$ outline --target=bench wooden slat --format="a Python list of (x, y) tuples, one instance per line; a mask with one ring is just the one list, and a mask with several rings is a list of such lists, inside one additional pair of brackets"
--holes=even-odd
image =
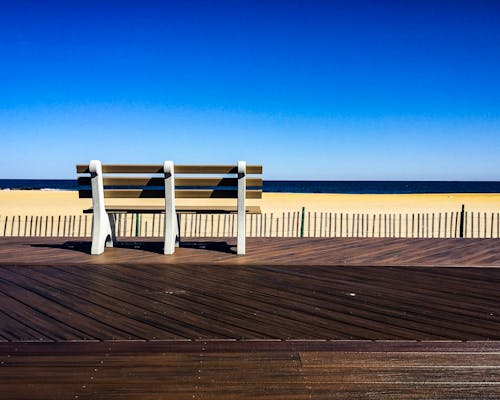
[[(104, 197), (107, 198), (165, 198), (164, 190), (152, 190), (130, 189), (110, 189), (108, 190), (104, 190)], [(79, 189), (79, 198), (92, 198), (92, 190), (88, 189)]]
[[(106, 211), (113, 213), (164, 213), (165, 211), (164, 207), (152, 205), (110, 205), (106, 207)], [(237, 206), (177, 206), (175, 210), (179, 213), (196, 213), (201, 214), (224, 213), (237, 213)], [(258, 206), (246, 206), (246, 213), (251, 214), (260, 214), (262, 209)], [(93, 208), (89, 208), (82, 211), (87, 214), (93, 212)]]
[[(152, 190), (130, 189), (109, 189), (104, 191), (104, 198), (164, 198), (165, 194), (164, 190)], [(237, 190), (210, 190), (184, 189), (182, 190), (175, 190), (175, 198), (237, 198)], [(262, 198), (262, 190), (246, 190), (246, 198), (253, 199), (258, 199)], [(79, 198), (92, 198), (92, 190), (79, 190)]]
[[(106, 186), (164, 186), (164, 178), (156, 177), (149, 178), (147, 177), (103, 177), (103, 184)], [(176, 178), (175, 182), (177, 186), (191, 186), (212, 187), (221, 186), (225, 187), (232, 186), (237, 187), (237, 178)], [(263, 183), (262, 178), (247, 178), (247, 187), (261, 187)], [(87, 176), (78, 177), (78, 184), (84, 186), (91, 186), (91, 178)]]
[[(237, 166), (233, 165), (175, 165), (175, 174), (183, 173), (206, 174), (237, 174)], [(114, 164), (102, 164), (102, 173), (163, 173), (163, 165), (153, 164), (134, 165)], [(262, 174), (262, 165), (247, 165), (246, 174)], [(89, 173), (88, 164), (78, 164), (76, 168), (77, 173)]]
[[(181, 173), (208, 174), (238, 174), (237, 166), (233, 165), (175, 165), (175, 173), (177, 174)], [(262, 165), (247, 165), (246, 170), (246, 174), (262, 174)]]
[[(175, 198), (237, 198), (237, 190), (193, 190), (187, 189), (185, 190), (175, 190)], [(262, 190), (246, 190), (246, 198), (251, 199), (258, 199), (262, 198)]]
[[(140, 164), (132, 165), (110, 164), (102, 165), (102, 172), (105, 173), (164, 173), (163, 165), (157, 164)], [(76, 166), (77, 173), (90, 173), (88, 164), (80, 164)]]

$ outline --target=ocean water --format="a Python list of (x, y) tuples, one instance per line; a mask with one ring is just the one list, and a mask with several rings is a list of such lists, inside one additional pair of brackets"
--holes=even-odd
[[(475, 181), (289, 181), (265, 180), (263, 191), (268, 192), (311, 193), (333, 193), (356, 194), (399, 194), (422, 193), (500, 193), (500, 182), (487, 181), (483, 182)], [(76, 191), (78, 187), (76, 180), (46, 180), (24, 179), (0, 179), (0, 190), (18, 189), (25, 190), (65, 190)]]

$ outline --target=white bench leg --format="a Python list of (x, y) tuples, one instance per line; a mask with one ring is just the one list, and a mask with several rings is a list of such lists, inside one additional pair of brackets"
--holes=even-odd
[(105, 209), (104, 198), (104, 192), (101, 161), (97, 160), (92, 160), (89, 164), (89, 170), (91, 174), (92, 197), (93, 209), (93, 218), (92, 239), (91, 254), (96, 255), (104, 253), (104, 247), (112, 247), (115, 238), (114, 225), (114, 221), (111, 216), (108, 215)]
[(113, 243), (114, 235), (113, 230), (111, 227), (111, 217), (106, 213), (102, 214), (95, 211), (93, 219), (92, 244), (91, 250), (91, 254), (96, 255), (104, 253), (104, 247), (113, 247)]
[(175, 206), (175, 192), (174, 169), (174, 165), (172, 161), (165, 161), (164, 164), (165, 186), (165, 213), (164, 236), (164, 254), (169, 255), (174, 254), (178, 235), (178, 224)]
[(237, 218), (237, 255), (245, 255), (246, 251), (246, 208), (245, 204), (246, 196), (246, 161), (238, 161), (238, 187), (237, 210), (238, 215)]
[(164, 254), (171, 255), (175, 253), (175, 248), (179, 246), (179, 226), (178, 221), (174, 212), (173, 216), (167, 212), (165, 215), (165, 233)]

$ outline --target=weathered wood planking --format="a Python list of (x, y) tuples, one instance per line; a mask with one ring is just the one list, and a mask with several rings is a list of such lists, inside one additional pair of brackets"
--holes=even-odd
[[(493, 240), (477, 239), (456, 240), (416, 239), (250, 239), (248, 257), (235, 259), (230, 245), (223, 240), (202, 243), (188, 242), (173, 257), (164, 257), (160, 242), (122, 243), (99, 258), (88, 255), (88, 243), (50, 239), (6, 239), (0, 241), (0, 293), (2, 324), (0, 328), (0, 341), (135, 340), (379, 340), (500, 340), (500, 319), (498, 315), (500, 268), (471, 267), (452, 268), (422, 267), (426, 265), (500, 265), (499, 243)], [(422, 266), (400, 267), (404, 264)]]
[(25, 354), (0, 355), (2, 363), (0, 370), (0, 395), (11, 400), (26, 399), (138, 399), (232, 399), (236, 398), (255, 399), (389, 399), (411, 398), (444, 399), (498, 399), (500, 363), (496, 355), (460, 353), (456, 354), (440, 353), (411, 354), (394, 352), (389, 354), (348, 352), (344, 353), (315, 352), (268, 352), (256, 351), (233, 353), (169, 353), (139, 352), (133, 353), (61, 354), (56, 356)]

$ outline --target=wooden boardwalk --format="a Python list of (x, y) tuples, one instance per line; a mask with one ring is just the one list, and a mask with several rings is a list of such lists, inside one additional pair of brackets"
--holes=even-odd
[(253, 266), (258, 265), (277, 266), (420, 266), (500, 266), (500, 240), (492, 239), (425, 239), (375, 238), (248, 238), (247, 244), (248, 254), (243, 257), (235, 257), (235, 239), (206, 239), (186, 240), (174, 256), (168, 257), (163, 256), (163, 244), (161, 239), (144, 239), (120, 241), (114, 249), (106, 249), (104, 254), (97, 257), (90, 255), (90, 238), (12, 238), (0, 238), (0, 264), (19, 265), (89, 264), (96, 265), (125, 263), (130, 265), (147, 264), (178, 265), (182, 264), (197, 265), (238, 265)]
[(484, 239), (445, 240), (417, 239), (248, 239), (248, 256), (238, 258), (226, 241), (186, 242), (174, 257), (162, 256), (160, 242), (126, 242), (98, 257), (88, 256), (89, 242), (72, 239), (1, 239), (0, 245), (0, 399), (75, 398), (119, 399), (266, 398), (295, 399), (318, 398), (450, 398), (457, 399), (500, 398), (500, 268), (500, 241)]
[(156, 399), (189, 400), (196, 399), (389, 399), (475, 399), (498, 399), (500, 392), (500, 365), (498, 353), (475, 354), (461, 353), (399, 353), (317, 352), (171, 353), (136, 353), (103, 353), (51, 356), (36, 354), (14, 354), (9, 357), (0, 355), (0, 393), (3, 399), (27, 399), (31, 400), (62, 399), (139, 399), (143, 400)]

